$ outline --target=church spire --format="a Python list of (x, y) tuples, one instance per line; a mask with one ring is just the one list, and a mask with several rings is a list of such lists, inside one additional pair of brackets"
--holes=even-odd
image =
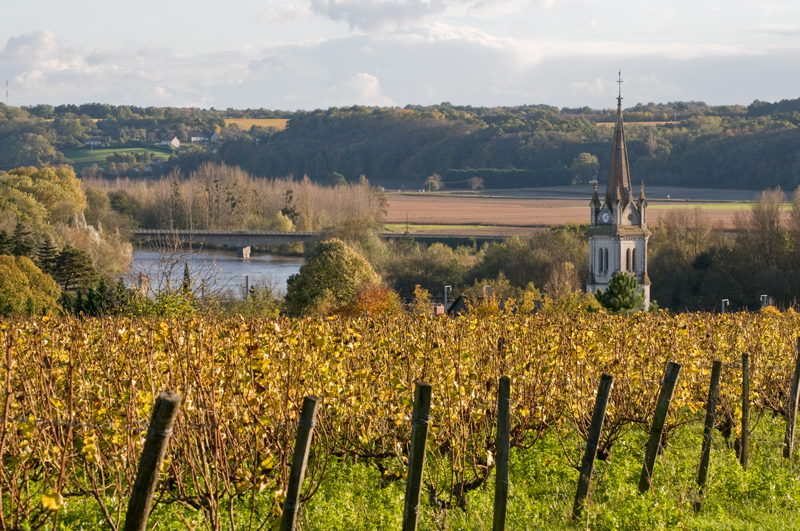
[(616, 199), (617, 193), (621, 196), (622, 202), (622, 207), (630, 202), (632, 193), (627, 150), (625, 141), (624, 132), (621, 103), (623, 98), (621, 96), (621, 71), (618, 82), (620, 89), (617, 110), (617, 118), (615, 126), (608, 176), (606, 195), (606, 199), (609, 203)]

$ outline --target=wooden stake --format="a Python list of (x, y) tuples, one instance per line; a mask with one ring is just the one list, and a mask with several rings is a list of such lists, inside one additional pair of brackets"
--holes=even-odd
[(166, 391), (162, 391), (157, 398), (152, 412), (150, 424), (148, 429), (126, 515), (124, 531), (145, 531), (166, 450), (171, 436), (176, 418), (183, 400), (179, 394)]
[(298, 424), (296, 442), (291, 467), (286, 499), (284, 503), (281, 526), (282, 530), (295, 531), (300, 511), (300, 498), (310, 450), (310, 445), (316, 423), (316, 417), (321, 399), (313, 395), (304, 398), (300, 417)]
[(415, 395), (409, 453), (407, 478), (402, 531), (416, 531), (418, 522), (420, 497), (422, 477), (426, 454), (426, 448), (431, 396), (431, 385), (418, 380), (415, 384)]
[(784, 458), (791, 458), (793, 450), (795, 435), (795, 428), (798, 405), (798, 388), (800, 385), (800, 336), (797, 340), (798, 344), (796, 362), (792, 384), (786, 410), (786, 426), (785, 441), (783, 451)]
[(749, 354), (745, 352), (742, 355), (742, 414), (741, 425), (740, 462), (741, 466), (746, 470), (749, 454), (749, 419), (750, 401), (749, 397), (750, 391), (750, 377)]
[(497, 409), (496, 465), (495, 492), (493, 522), (493, 531), (504, 531), (507, 508), (510, 442), (510, 380), (509, 376), (502, 376), (499, 382), (499, 387)]
[(669, 407), (677, 381), (681, 366), (675, 362), (670, 362), (667, 367), (655, 410), (653, 421), (647, 446), (645, 459), (639, 485), (639, 489), (642, 494), (650, 488), (655, 461), (661, 445), (661, 438)]
[(712, 365), (711, 379), (706, 408), (706, 414), (702, 446), (701, 457), (697, 479), (697, 483), (699, 488), (700, 499), (694, 503), (694, 511), (699, 512), (702, 506), (702, 494), (706, 482), (709, 463), (711, 446), (714, 426), (722, 363), (716, 359)]
[(606, 374), (602, 374), (594, 407), (584, 455), (583, 457), (573, 509), (573, 519), (580, 518), (589, 491), (595, 458), (604, 420), (605, 413), (613, 381), (613, 376)]

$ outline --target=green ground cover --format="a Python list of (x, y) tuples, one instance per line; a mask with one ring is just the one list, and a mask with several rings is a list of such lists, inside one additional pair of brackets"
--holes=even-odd
[(105, 158), (113, 153), (141, 153), (148, 152), (156, 156), (167, 158), (174, 152), (170, 148), (152, 147), (143, 148), (141, 147), (122, 147), (122, 146), (98, 148), (91, 148), (83, 146), (77, 148), (69, 149), (63, 151), (64, 155), (69, 159), (77, 172), (86, 167), (96, 164), (100, 167), (105, 169), (109, 166)]
[[(695, 484), (702, 434), (700, 422), (679, 429), (657, 461), (651, 492), (641, 495), (637, 489), (647, 435), (642, 429), (632, 429), (615, 445), (608, 461), (597, 461), (588, 511), (579, 522), (570, 518), (578, 474), (566, 461), (561, 442), (551, 435), (528, 449), (512, 449), (507, 524), (508, 531), (537, 530), (654, 530), (679, 529), (712, 531), (800, 529), (800, 461), (782, 459), (781, 446), (785, 424), (781, 417), (764, 416), (759, 419), (751, 437), (750, 467), (743, 471), (733, 450), (715, 430), (707, 487), (703, 497), (703, 509), (696, 515), (691, 504), (700, 498)], [(405, 483), (401, 480), (386, 485), (377, 469), (365, 462), (334, 458), (317, 493), (303, 510), (300, 530), (307, 531), (400, 529), (402, 522)], [(443, 510), (430, 506), (428, 493), (423, 491), (420, 530), (478, 531), (490, 528), (493, 514), (494, 478), (469, 494), (467, 508)], [(188, 523), (196, 529), (210, 529), (202, 511), (182, 504), (157, 505), (150, 518), (151, 529), (185, 529)], [(94, 502), (70, 502), (68, 498), (60, 514), (58, 529), (83, 530), (106, 528)], [(266, 492), (263, 500), (252, 500), (248, 495), (236, 499), (233, 515), (235, 529), (251, 529), (248, 510), (252, 502), (256, 507), (252, 529), (257, 529), (269, 517), (272, 497)], [(582, 450), (577, 440), (561, 441), (576, 460)], [(220, 529), (231, 529), (230, 518), (223, 518)], [(436, 474), (429, 460), (424, 478)]]

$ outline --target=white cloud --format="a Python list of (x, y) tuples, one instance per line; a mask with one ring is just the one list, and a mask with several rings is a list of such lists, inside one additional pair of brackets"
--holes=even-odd
[(758, 33), (766, 33), (775, 34), (787, 37), (797, 36), (800, 35), (800, 24), (761, 24), (751, 31)]
[(426, 18), (445, 11), (447, 7), (446, 0), (311, 0), (311, 10), (315, 13), (337, 21), (346, 21), (349, 25), (352, 32), (356, 27), (369, 32), (384, 31), (391, 31), (423, 22)]
[(344, 105), (352, 105), (356, 104), (370, 106), (392, 106), (396, 105), (392, 100), (382, 94), (380, 84), (378, 78), (368, 73), (357, 73), (341, 86), (337, 86), (331, 87), (329, 97), (332, 95), (333, 105), (342, 105), (345, 101)]
[(434, 21), (389, 34), (351, 34), (345, 37), (205, 53), (179, 54), (168, 48), (131, 44), (120, 48), (87, 51), (64, 43), (49, 30), (12, 37), (0, 51), (0, 67), (11, 81), (12, 104), (106, 102), (146, 106), (257, 107), (292, 109), (312, 109), (326, 106), (431, 104), (449, 100), (455, 104), (506, 105), (545, 103), (561, 106), (614, 106), (616, 71), (621, 67), (627, 80), (623, 88), (626, 103), (691, 99), (722, 103), (748, 103), (756, 98), (764, 100), (796, 97), (796, 87), (800, 82), (800, 54), (795, 46), (749, 48), (743, 45), (633, 44), (629, 42), (561, 41), (538, 41), (497, 37), (484, 30)]
[(294, 22), (307, 19), (313, 16), (309, 6), (288, 5), (288, 6), (269, 7), (262, 10), (255, 14), (255, 20), (273, 24), (282, 24)]

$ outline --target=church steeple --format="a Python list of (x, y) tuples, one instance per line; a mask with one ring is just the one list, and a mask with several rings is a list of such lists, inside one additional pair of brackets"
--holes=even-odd
[(614, 133), (608, 176), (606, 195), (606, 201), (612, 203), (617, 197), (617, 192), (621, 200), (621, 207), (624, 208), (631, 200), (632, 192), (627, 149), (625, 139), (621, 103), (623, 98), (621, 96), (621, 72), (618, 82), (620, 85), (620, 90), (618, 98), (617, 117)]

